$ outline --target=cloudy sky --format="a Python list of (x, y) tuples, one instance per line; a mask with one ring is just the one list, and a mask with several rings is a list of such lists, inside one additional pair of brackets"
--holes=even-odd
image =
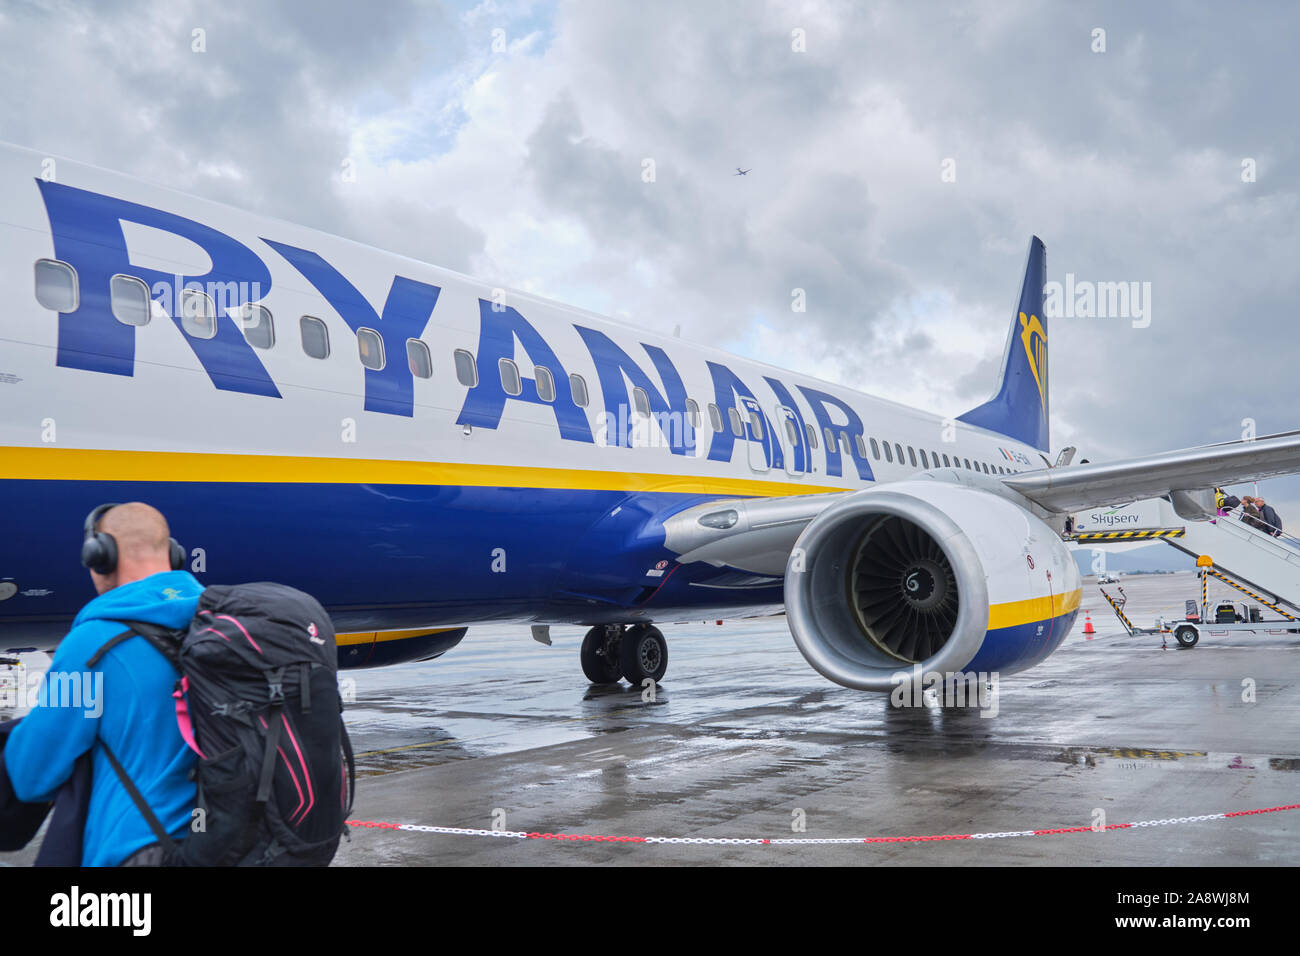
[[(10, 2), (0, 8), (0, 138), (308, 225), (651, 327), (950, 415), (980, 403), (993, 387), (1031, 233), (1047, 242), (1049, 281), (1150, 283), (1146, 317), (1057, 317), (1051, 320), (1053, 440), (1095, 460), (1241, 437), (1246, 418), (1263, 434), (1297, 427), (1300, 260), (1294, 50), (1300, 7), (1285, 4), (969, 2), (962, 3), (434, 2)], [(1300, 479), (1264, 484), (1291, 527), (1300, 527)], [(791, 312), (792, 289), (806, 290), (807, 312)]]

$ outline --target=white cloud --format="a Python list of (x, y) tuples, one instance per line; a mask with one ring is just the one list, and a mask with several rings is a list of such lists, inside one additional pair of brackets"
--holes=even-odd
[[(756, 357), (955, 414), (992, 390), (1031, 232), (1047, 240), (1049, 275), (1152, 281), (1157, 309), (1150, 330), (1057, 319), (1051, 330), (1056, 435), (1095, 459), (1232, 437), (1247, 414), (1276, 431), (1297, 425), (1276, 396), (1293, 374), (1296, 339), (1290, 319), (1300, 287), (1296, 129), (1285, 117), (1297, 75), (1290, 49), (1300, 13), (1282, 8), (1225, 18), (1195, 7), (1179, 18), (1123, 4), (1088, 10), (1039, 4), (539, 3), (485, 1), (471, 6), (207, 3), (8, 8), (0, 20), (5, 88), (25, 91), (0, 105), (6, 138), (298, 221), (669, 332), (679, 323), (687, 340), (729, 344)], [(788, 310), (792, 287), (808, 291), (809, 313), (796, 317)], [(357, 182), (342, 189), (337, 172), (346, 157), (356, 161)], [(1107, 26), (1108, 52), (1091, 53), (1091, 29)], [(193, 27), (207, 29), (208, 53), (189, 52)], [(1260, 181), (1241, 183), (1240, 162), (1256, 159)], [(1300, 514), (1300, 490), (1282, 482), (1289, 511)], [(956, 159), (957, 182), (941, 182), (940, 162)], [(657, 182), (640, 181), (643, 159), (655, 159)], [(790, 49), (794, 28), (805, 30), (807, 53)], [(504, 30), (506, 52), (492, 50), (493, 29)]]

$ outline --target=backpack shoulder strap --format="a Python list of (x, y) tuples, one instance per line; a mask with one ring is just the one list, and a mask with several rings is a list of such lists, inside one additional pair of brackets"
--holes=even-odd
[(116, 635), (99, 648), (87, 661), (87, 667), (95, 667), (102, 657), (109, 651), (119, 644), (129, 639), (138, 633), (133, 629), (129, 629)]
[(149, 806), (138, 788), (105, 741), (101, 739), (100, 743), (110, 764), (120, 781), (160, 844), (169, 851), (173, 851), (177, 848), (175, 842)]
[(99, 649), (87, 662), (87, 666), (92, 667), (109, 651), (117, 645), (135, 635), (143, 637), (179, 671), (180, 670), (179, 645), (177, 633), (161, 626), (145, 622), (122, 620), (118, 622), (131, 629), (114, 636)]
[[(117, 634), (98, 649), (87, 662), (87, 667), (93, 667), (114, 647), (137, 635), (144, 638), (174, 666), (178, 666), (179, 657), (170, 633), (165, 629), (139, 622), (122, 621), (118, 623), (129, 624), (129, 629)], [(175, 842), (150, 807), (137, 786), (106, 742), (101, 738), (97, 741), (102, 747), (106, 757), (122, 785), (157, 839), (169, 852), (177, 848)]]

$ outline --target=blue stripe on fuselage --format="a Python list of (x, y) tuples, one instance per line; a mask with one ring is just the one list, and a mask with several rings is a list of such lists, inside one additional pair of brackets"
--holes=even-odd
[(634, 618), (672, 598), (672, 605), (709, 610), (781, 604), (781, 584), (755, 592), (690, 587), (692, 583), (729, 573), (702, 563), (679, 567), (659, 595), (666, 575), (647, 575), (662, 560), (672, 569), (674, 556), (663, 547), (662, 518), (713, 496), (694, 494), (483, 487), (280, 483), (122, 482), (5, 480), (0, 491), (11, 505), (0, 550), (0, 580), (13, 580), (19, 593), (0, 604), (0, 648), (61, 634), (94, 591), (78, 560), (79, 530), (86, 512), (103, 501), (143, 500), (159, 508), (190, 555), (201, 549), (205, 569), (195, 573), (205, 584), (273, 580), (310, 592), (328, 608), (339, 632), (427, 627), (505, 620), (593, 623)]

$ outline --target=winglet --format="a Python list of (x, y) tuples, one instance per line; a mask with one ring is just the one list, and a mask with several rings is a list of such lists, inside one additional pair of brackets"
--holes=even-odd
[(1000, 389), (989, 401), (959, 416), (958, 420), (1025, 442), (1044, 452), (1050, 449), (1047, 321), (1043, 313), (1045, 274), (1045, 246), (1041, 239), (1035, 236), (1031, 239), (1018, 308), (1012, 320), (1004, 354)]

